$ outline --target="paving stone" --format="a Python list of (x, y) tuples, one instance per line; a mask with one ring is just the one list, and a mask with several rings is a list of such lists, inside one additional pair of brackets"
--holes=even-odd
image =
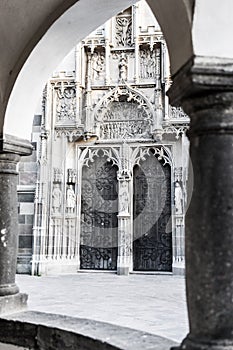
[(17, 275), (17, 282), (21, 291), (29, 294), (29, 298), (28, 305), (29, 309), (44, 312), (60, 314), (75, 317), (91, 319), (136, 329), (146, 332), (165, 337), (175, 341), (180, 342), (188, 332), (188, 327), (184, 281), (184, 276), (152, 275), (142, 275), (132, 274), (128, 276), (119, 276), (115, 274), (99, 273), (76, 273), (78, 274), (43, 277), (37, 277), (22, 275)]

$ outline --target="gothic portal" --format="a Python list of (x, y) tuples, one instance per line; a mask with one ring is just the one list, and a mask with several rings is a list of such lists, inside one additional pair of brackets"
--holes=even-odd
[(127, 274), (134, 271), (152, 271), (171, 272), (184, 263), (184, 213), (185, 209), (188, 154), (188, 143), (185, 133), (190, 121), (181, 109), (169, 106), (166, 92), (171, 84), (167, 49), (162, 32), (148, 6), (143, 0), (110, 20), (78, 44), (63, 61), (46, 85), (33, 125), (33, 155), (21, 161), (18, 190), (20, 235), (19, 240), (18, 272), (37, 274), (64, 273), (76, 272), (80, 270), (105, 270), (116, 271), (120, 274)]

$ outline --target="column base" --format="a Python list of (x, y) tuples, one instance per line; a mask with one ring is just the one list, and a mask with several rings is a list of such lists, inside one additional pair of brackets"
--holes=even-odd
[(127, 275), (128, 277), (129, 273), (129, 267), (118, 267), (117, 270), (117, 274), (120, 275)]
[(12, 284), (0, 285), (0, 297), (5, 296), (14, 295), (18, 293), (19, 293), (19, 289), (17, 285), (14, 283)]
[(24, 293), (17, 293), (17, 294), (5, 296), (1, 296), (0, 299), (0, 315), (6, 314), (15, 313), (25, 310), (27, 307), (27, 303), (28, 295)]

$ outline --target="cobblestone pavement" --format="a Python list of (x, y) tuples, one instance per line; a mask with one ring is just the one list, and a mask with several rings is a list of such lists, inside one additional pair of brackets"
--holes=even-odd
[(164, 275), (153, 275), (133, 274), (129, 276), (120, 276), (109, 273), (81, 273), (66, 275), (43, 277), (34, 277), (26, 275), (17, 275), (17, 282), (21, 291), (29, 294), (29, 299), (28, 303), (29, 309), (50, 313), (55, 313), (107, 322), (140, 330), (159, 335), (180, 342), (188, 332), (188, 326), (185, 296), (184, 277), (180, 276)]

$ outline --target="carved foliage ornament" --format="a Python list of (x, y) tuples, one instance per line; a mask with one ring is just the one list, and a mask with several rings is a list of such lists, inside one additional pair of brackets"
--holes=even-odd
[(132, 45), (132, 18), (133, 17), (125, 15), (127, 16), (120, 16), (116, 17), (116, 42), (118, 46), (123, 46), (123, 47)]

